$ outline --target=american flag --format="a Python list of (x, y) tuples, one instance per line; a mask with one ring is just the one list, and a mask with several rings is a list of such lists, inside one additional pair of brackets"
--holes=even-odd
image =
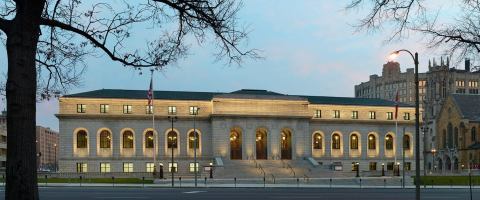
[(397, 119), (398, 114), (399, 100), (399, 96), (398, 89), (396, 90), (395, 103), (395, 119)]
[(149, 89), (147, 93), (148, 103), (149, 106), (152, 106), (153, 104), (153, 76), (150, 81), (150, 84)]

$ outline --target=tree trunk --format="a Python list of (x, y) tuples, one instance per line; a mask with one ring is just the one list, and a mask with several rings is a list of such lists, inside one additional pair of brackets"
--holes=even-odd
[(7, 34), (8, 76), (6, 88), (7, 104), (7, 132), (8, 130), (7, 142), (6, 190), (5, 195), (7, 200), (35, 200), (39, 199), (37, 186), (36, 137), (35, 133), (36, 125), (36, 102), (37, 78), (35, 58), (38, 39), (39, 39), (40, 29), (39, 23), (44, 4), (44, 0), (18, 0), (16, 3), (17, 11), (16, 16), (13, 20)]

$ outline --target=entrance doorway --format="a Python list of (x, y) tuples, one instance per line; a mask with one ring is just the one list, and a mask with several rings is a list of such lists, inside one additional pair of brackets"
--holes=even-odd
[(290, 130), (286, 129), (283, 129), (280, 135), (281, 154), (281, 159), (292, 159), (292, 133)]
[(232, 129), (230, 135), (230, 159), (233, 160), (241, 160), (242, 158), (242, 142), (241, 131), (236, 129)]
[(268, 146), (267, 139), (267, 131), (264, 129), (258, 129), (256, 132), (256, 159), (267, 159), (267, 144)]

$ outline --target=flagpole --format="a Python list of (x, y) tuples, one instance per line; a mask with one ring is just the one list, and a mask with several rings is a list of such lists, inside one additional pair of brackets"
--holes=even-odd
[[(150, 104), (148, 109), (151, 109), (152, 117), (152, 126), (154, 138), (153, 158), (154, 166), (154, 173), (153, 173), (156, 177), (157, 169), (156, 157), (157, 151), (157, 135), (155, 129), (155, 124), (154, 105), (154, 98), (153, 81), (153, 77), (154, 71), (155, 70), (151, 69), (151, 104)], [(154, 178), (156, 178), (155, 176)]]

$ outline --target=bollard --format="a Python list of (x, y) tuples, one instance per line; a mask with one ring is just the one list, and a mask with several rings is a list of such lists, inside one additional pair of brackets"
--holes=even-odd
[(49, 176), (45, 175), (45, 186), (48, 186), (48, 177)]
[(112, 187), (115, 187), (115, 179), (113, 175), (112, 178)]
[(362, 188), (362, 179), (360, 177), (359, 181), (360, 185), (360, 188)]
[(296, 182), (297, 180), (297, 189), (299, 186), (299, 178), (297, 178)]
[(332, 187), (332, 178), (329, 179), (329, 185), (331, 189)]
[(82, 176), (79, 177), (80, 181), (80, 188), (82, 185)]
[(183, 179), (180, 177), (179, 178), (179, 186), (181, 189), (182, 185), (180, 184), (182, 184), (181, 180)]
[(145, 181), (145, 177), (142, 177), (142, 187), (144, 188)]
[(264, 189), (266, 186), (266, 179), (264, 175), (263, 180)]
[(205, 177), (204, 182), (205, 187), (207, 187), (207, 177)]
[(236, 183), (237, 179), (238, 178), (234, 177), (234, 186), (236, 189)]
[(400, 179), (400, 187), (401, 189), (403, 185), (403, 181), (404, 180)]
[(386, 179), (384, 179), (384, 188), (386, 188)]

